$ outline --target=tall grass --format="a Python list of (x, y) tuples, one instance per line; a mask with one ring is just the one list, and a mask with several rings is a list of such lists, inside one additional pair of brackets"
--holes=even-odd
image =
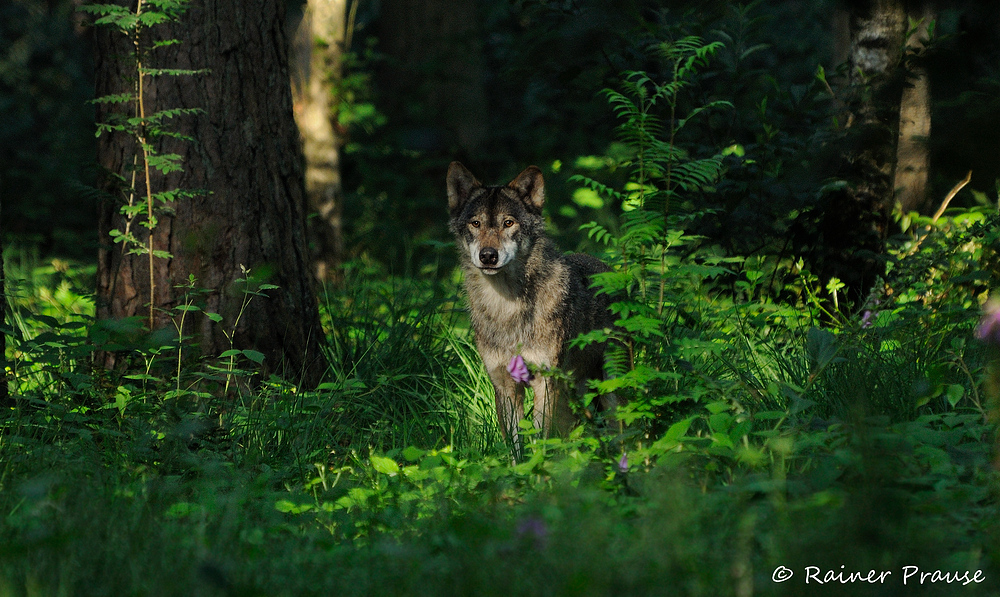
[(344, 433), (338, 440), (371, 445), (381, 449), (414, 445), (437, 447), (449, 445), (480, 452), (492, 448), (496, 435), (491, 396), (492, 387), (472, 344), (467, 319), (460, 306), (455, 286), (438, 287), (410, 279), (394, 279), (387, 282), (349, 280), (348, 285), (361, 289), (336, 297), (326, 296), (325, 307), (330, 329), (328, 358), (333, 368), (334, 383), (327, 387), (338, 395), (335, 409), (344, 414)]

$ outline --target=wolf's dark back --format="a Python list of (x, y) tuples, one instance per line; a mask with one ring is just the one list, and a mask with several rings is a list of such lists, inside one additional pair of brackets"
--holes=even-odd
[[(593, 282), (592, 275), (610, 271), (609, 267), (602, 261), (590, 255), (577, 253), (564, 255), (561, 259), (567, 264), (570, 274), (569, 286), (570, 300), (566, 303), (580, 312), (568, 314), (573, 322), (576, 333), (582, 333), (594, 329), (614, 327), (614, 315), (608, 310), (612, 300), (608, 294), (596, 294), (592, 286)], [(566, 339), (573, 339), (574, 334)]]

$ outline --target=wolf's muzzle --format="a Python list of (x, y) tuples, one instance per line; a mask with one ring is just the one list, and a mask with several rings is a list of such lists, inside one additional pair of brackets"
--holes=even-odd
[(494, 248), (488, 247), (480, 250), (479, 255), (479, 259), (484, 267), (494, 267), (498, 264), (499, 258), (499, 252)]

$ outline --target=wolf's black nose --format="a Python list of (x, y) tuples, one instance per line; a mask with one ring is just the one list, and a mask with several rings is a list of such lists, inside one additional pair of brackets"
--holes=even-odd
[(494, 248), (487, 247), (480, 250), (479, 257), (482, 264), (487, 267), (495, 266), (498, 262), (498, 251)]

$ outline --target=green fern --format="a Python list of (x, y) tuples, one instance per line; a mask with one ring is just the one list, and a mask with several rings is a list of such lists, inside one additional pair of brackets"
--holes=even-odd
[(621, 412), (625, 420), (652, 419), (658, 405), (676, 402), (683, 364), (672, 342), (690, 315), (691, 295), (700, 291), (702, 281), (726, 271), (723, 258), (708, 254), (693, 261), (687, 256), (696, 251), (702, 239), (686, 232), (698, 216), (674, 209), (681, 197), (710, 189), (724, 173), (721, 155), (694, 157), (678, 143), (677, 133), (694, 120), (732, 104), (716, 100), (679, 115), (680, 96), (693, 83), (698, 72), (723, 45), (705, 42), (698, 37), (689, 37), (656, 46), (656, 51), (667, 63), (668, 81), (658, 81), (643, 71), (625, 71), (620, 88), (602, 91), (619, 122), (618, 139), (630, 150), (629, 157), (616, 163), (629, 174), (627, 182), (619, 191), (589, 177), (577, 175), (570, 179), (621, 205), (623, 212), (617, 232), (592, 222), (581, 227), (593, 241), (605, 246), (615, 270), (593, 277), (597, 292), (616, 296), (612, 309), (617, 316), (616, 329), (595, 331), (575, 339), (576, 347), (598, 341), (609, 344), (606, 368), (610, 379), (595, 384), (587, 402), (606, 392), (624, 392), (634, 399)]

